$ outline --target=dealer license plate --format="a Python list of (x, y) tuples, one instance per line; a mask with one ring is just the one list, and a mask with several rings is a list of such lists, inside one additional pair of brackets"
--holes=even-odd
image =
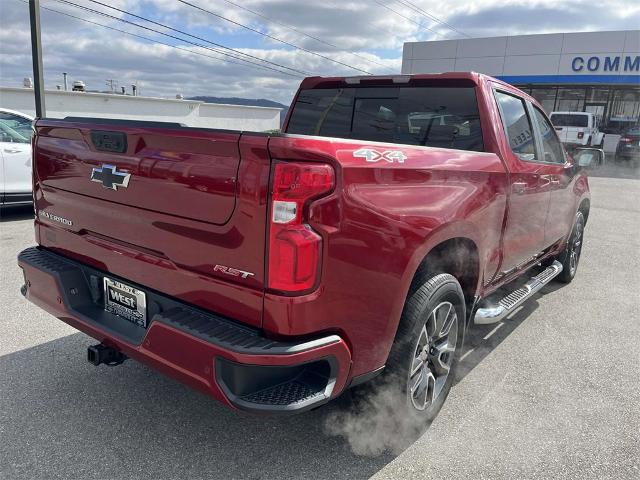
[(144, 292), (125, 284), (109, 278), (104, 277), (104, 286), (105, 310), (128, 320), (142, 327), (146, 328), (147, 324), (146, 303), (146, 296)]

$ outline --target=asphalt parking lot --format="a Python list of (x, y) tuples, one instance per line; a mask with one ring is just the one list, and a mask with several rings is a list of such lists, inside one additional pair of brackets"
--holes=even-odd
[[(23, 279), (14, 259), (20, 250), (34, 243), (30, 208), (2, 212), (0, 256), (0, 478), (247, 478), (251, 479), (308, 478), (577, 478), (640, 478), (640, 294), (640, 180), (637, 173), (611, 168), (597, 172), (591, 181), (593, 199), (581, 264), (576, 280), (568, 286), (552, 284), (505, 323), (473, 329), (455, 387), (438, 418), (418, 440), (408, 443), (384, 437), (389, 433), (369, 423), (361, 430), (342, 401), (300, 416), (284, 418), (258, 417), (236, 413), (132, 360), (116, 368), (94, 367), (85, 362), (86, 346), (96, 343), (25, 301), (18, 292)], [(335, 421), (356, 423), (347, 436), (335, 435)]]

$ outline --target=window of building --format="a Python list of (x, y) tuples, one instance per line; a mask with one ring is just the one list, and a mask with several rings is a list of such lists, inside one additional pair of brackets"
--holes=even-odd
[(560, 88), (558, 91), (557, 101), (556, 102), (555, 111), (583, 111), (585, 100), (585, 88)]
[(496, 97), (512, 151), (521, 159), (527, 161), (531, 161), (536, 159), (535, 144), (531, 122), (527, 113), (523, 100), (515, 96), (499, 91), (495, 92)]
[(542, 136), (542, 145), (545, 161), (555, 163), (564, 164), (565, 160), (561, 144), (553, 127), (542, 112), (538, 108), (534, 106), (534, 116), (537, 124)]
[(591, 87), (587, 90), (586, 99), (586, 103), (607, 103), (610, 89), (605, 87)]
[(618, 89), (613, 91), (613, 96), (609, 111), (609, 120), (608, 125), (612, 132), (619, 132), (623, 131), (627, 128), (638, 123), (640, 119), (640, 89)]
[(554, 111), (555, 104), (557, 92), (557, 88), (531, 88), (531, 94), (542, 106), (545, 111), (549, 114)]

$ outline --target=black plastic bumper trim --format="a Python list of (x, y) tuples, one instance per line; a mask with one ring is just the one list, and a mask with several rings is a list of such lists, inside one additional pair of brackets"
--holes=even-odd
[(338, 369), (337, 360), (331, 355), (288, 366), (253, 365), (241, 364), (218, 357), (215, 361), (216, 381), (229, 401), (238, 409), (254, 413), (283, 414), (295, 414), (315, 408), (329, 401), (335, 385)]
[(351, 388), (361, 384), (365, 383), (382, 374), (385, 368), (385, 364), (375, 370), (353, 377), (347, 388)]

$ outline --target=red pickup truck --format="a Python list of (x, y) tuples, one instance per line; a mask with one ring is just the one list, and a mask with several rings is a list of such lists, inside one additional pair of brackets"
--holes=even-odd
[(399, 379), (396, 388), (406, 396), (406, 413), (433, 419), (447, 395), (467, 327), (500, 321), (554, 277), (569, 283), (576, 273), (590, 201), (586, 172), (565, 153), (548, 118), (534, 99), (502, 81), (474, 73), (448, 73), (431, 75), (304, 79), (280, 135), (190, 128), (176, 124), (74, 118), (37, 120), (33, 143), (36, 246), (18, 255), (25, 282), (22, 292), (28, 300), (101, 342), (88, 350), (89, 362), (116, 365), (128, 357), (144, 362), (232, 407), (253, 412), (298, 412), (313, 408), (374, 377)]

